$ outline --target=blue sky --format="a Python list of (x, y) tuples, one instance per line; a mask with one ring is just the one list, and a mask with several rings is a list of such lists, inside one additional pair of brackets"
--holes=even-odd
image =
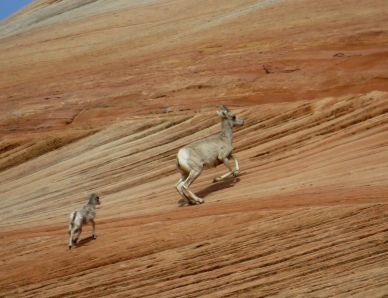
[(32, 0), (0, 0), (0, 21), (4, 20), (5, 19), (9, 16), (23, 8), (25, 6), (34, 1)]

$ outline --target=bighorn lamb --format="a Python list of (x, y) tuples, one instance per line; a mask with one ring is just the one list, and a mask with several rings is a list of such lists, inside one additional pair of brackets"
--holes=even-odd
[[(232, 128), (235, 126), (241, 126), (244, 124), (244, 120), (238, 118), (225, 106), (221, 106), (217, 112), (221, 119), (221, 131), (219, 134), (210, 136), (204, 139), (192, 143), (180, 149), (177, 155), (177, 167), (181, 174), (181, 178), (175, 186), (182, 197), (187, 199), (190, 204), (200, 204), (204, 202), (203, 199), (195, 195), (189, 188), (192, 183), (198, 178), (204, 168), (216, 167), (218, 165), (222, 163), (227, 167), (228, 172), (221, 176), (214, 179), (214, 182), (222, 180), (232, 175), (236, 177), (239, 172), (239, 167), (238, 162), (232, 151)], [(230, 157), (234, 160), (235, 166), (234, 172), (229, 161)]]
[(88, 203), (82, 207), (79, 211), (75, 211), (70, 214), (69, 233), (70, 236), (69, 241), (69, 249), (71, 249), (77, 242), (80, 235), (82, 231), (82, 225), (89, 223), (92, 223), (93, 230), (92, 235), (93, 239), (96, 239), (95, 222), (94, 220), (96, 216), (96, 205), (100, 205), (100, 199), (98, 195), (93, 193), (88, 196)]

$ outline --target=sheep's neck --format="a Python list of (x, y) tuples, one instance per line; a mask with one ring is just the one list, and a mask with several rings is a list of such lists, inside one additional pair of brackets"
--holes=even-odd
[(232, 132), (232, 128), (227, 120), (223, 119), (221, 123), (221, 136), (225, 138), (232, 144), (233, 133)]

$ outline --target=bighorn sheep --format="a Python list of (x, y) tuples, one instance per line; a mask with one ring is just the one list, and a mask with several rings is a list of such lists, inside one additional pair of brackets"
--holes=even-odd
[(100, 199), (98, 195), (93, 193), (88, 196), (88, 203), (82, 207), (79, 211), (75, 211), (70, 214), (69, 233), (70, 236), (69, 241), (69, 249), (71, 249), (77, 242), (80, 235), (82, 231), (82, 225), (89, 223), (92, 223), (93, 230), (92, 235), (93, 239), (96, 239), (95, 223), (94, 220), (96, 216), (96, 205), (100, 205)]
[[(195, 195), (189, 188), (192, 183), (198, 178), (204, 168), (216, 167), (218, 165), (222, 163), (227, 167), (228, 172), (221, 176), (214, 179), (214, 182), (222, 180), (232, 175), (236, 177), (239, 172), (239, 167), (238, 162), (232, 151), (232, 128), (235, 126), (241, 126), (244, 124), (244, 120), (238, 118), (225, 106), (221, 106), (217, 112), (221, 119), (221, 131), (220, 133), (192, 143), (180, 149), (177, 155), (177, 167), (181, 174), (181, 178), (175, 186), (182, 197), (187, 199), (190, 204), (200, 204), (204, 202), (203, 199)], [(230, 165), (229, 158), (233, 159), (235, 163), (235, 168), (234, 172)]]

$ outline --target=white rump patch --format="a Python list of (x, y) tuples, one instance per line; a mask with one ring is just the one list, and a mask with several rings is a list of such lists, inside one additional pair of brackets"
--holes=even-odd
[(188, 172), (190, 171), (189, 162), (189, 152), (184, 148), (183, 148), (179, 150), (178, 155), (178, 160), (181, 167)]

